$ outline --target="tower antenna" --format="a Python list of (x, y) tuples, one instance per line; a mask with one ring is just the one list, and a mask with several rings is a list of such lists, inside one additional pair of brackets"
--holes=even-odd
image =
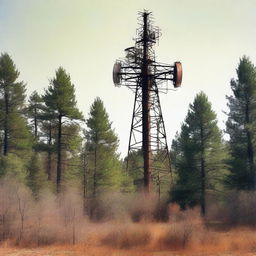
[(151, 188), (152, 179), (156, 179), (160, 184), (161, 173), (167, 170), (171, 172), (170, 157), (168, 149), (165, 127), (160, 102), (159, 93), (166, 93), (171, 89), (168, 82), (172, 82), (175, 88), (180, 87), (182, 79), (182, 66), (180, 62), (176, 62), (172, 65), (156, 62), (154, 46), (158, 41), (160, 36), (159, 28), (153, 25), (152, 16), (151, 12), (144, 11), (139, 13), (139, 26), (135, 40), (135, 46), (131, 47), (125, 49), (126, 55), (125, 59), (120, 59), (115, 62), (113, 70), (113, 81), (116, 86), (125, 86), (131, 89), (135, 94), (132, 121), (130, 133), (127, 161), (127, 168), (128, 168), (132, 152), (142, 152), (143, 158), (143, 183), (145, 192), (150, 192)]

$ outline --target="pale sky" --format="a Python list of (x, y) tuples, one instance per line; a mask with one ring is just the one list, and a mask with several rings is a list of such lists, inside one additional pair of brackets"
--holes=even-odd
[(256, 0), (118, 0), (0, 0), (0, 52), (6, 52), (10, 54), (21, 74), (20, 78), (27, 83), (27, 91), (28, 95), (36, 89), (41, 94), (49, 84), (49, 80), (53, 77), (57, 68), (62, 65), (70, 75), (72, 81), (75, 85), (78, 105), (83, 114), (88, 118), (89, 107), (98, 95), (103, 101), (120, 141), (120, 151), (123, 157), (127, 152), (134, 95), (130, 90), (124, 87), (118, 88), (114, 87), (112, 80), (112, 70), (115, 60), (125, 56), (124, 49), (134, 45), (133, 40), (137, 27), (137, 12), (146, 9), (152, 11), (155, 19), (155, 25), (160, 27), (162, 36), (156, 49), (157, 61), (171, 64), (175, 61), (181, 61), (183, 65), (183, 80), (182, 87), (176, 91), (171, 91), (166, 95), (160, 95), (169, 144), (178, 130), (187, 113), (189, 103), (193, 101), (196, 94), (202, 90), (207, 94), (218, 117), (220, 127), (224, 129), (226, 102), (225, 95), (230, 94), (230, 79), (236, 76), (236, 70), (240, 57), (247, 54), (256, 65)]

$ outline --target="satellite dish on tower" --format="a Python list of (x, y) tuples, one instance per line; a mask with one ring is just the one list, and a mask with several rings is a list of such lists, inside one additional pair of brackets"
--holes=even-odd
[(175, 88), (179, 87), (181, 86), (182, 78), (182, 66), (181, 62), (175, 62), (174, 65), (174, 72), (173, 83)]
[(113, 70), (113, 81), (115, 85), (116, 86), (120, 86), (121, 80), (121, 74), (120, 76), (121, 68), (121, 64), (120, 62), (116, 62), (114, 65)]

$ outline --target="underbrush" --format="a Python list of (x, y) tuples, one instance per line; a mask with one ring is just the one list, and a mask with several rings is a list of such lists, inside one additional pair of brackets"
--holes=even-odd
[(148, 245), (152, 239), (150, 230), (146, 227), (141, 225), (125, 225), (123, 226), (122, 226), (117, 229), (112, 230), (101, 239), (101, 243), (115, 248), (128, 249), (135, 247), (142, 247)]
[[(225, 199), (218, 203), (214, 203), (212, 208), (208, 203), (208, 215), (206, 219), (201, 219), (199, 209), (195, 208), (182, 211), (174, 204), (169, 205), (164, 202), (160, 204), (155, 195), (146, 195), (141, 194), (125, 195), (118, 193), (107, 194), (97, 200), (92, 204), (87, 204), (87, 214), (85, 213), (81, 196), (77, 191), (67, 191), (60, 195), (47, 194), (35, 200), (26, 188), (17, 183), (0, 183), (0, 243), (24, 247), (34, 247), (54, 245), (69, 245), (92, 246), (96, 248), (106, 247), (115, 250), (147, 250), (151, 251), (158, 250), (182, 250), (194, 252), (200, 251), (221, 252), (229, 251), (256, 252), (256, 236), (254, 228), (256, 223), (255, 219), (256, 209), (254, 203), (256, 198), (255, 193), (239, 193), (231, 192)], [(229, 224), (229, 229), (224, 227)]]

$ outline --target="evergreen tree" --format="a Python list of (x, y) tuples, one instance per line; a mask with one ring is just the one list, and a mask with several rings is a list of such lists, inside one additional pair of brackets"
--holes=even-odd
[(19, 78), (19, 73), (14, 63), (8, 54), (5, 53), (0, 55), (0, 124), (2, 153), (5, 157), (10, 153), (14, 153), (24, 158), (24, 153), (29, 151), (31, 148), (32, 142), (30, 133), (25, 119), (23, 114), (25, 113), (25, 84), (22, 82), (17, 82), (18, 76)]
[(51, 83), (43, 98), (47, 107), (54, 113), (54, 119), (57, 123), (57, 175), (56, 180), (57, 190), (59, 193), (62, 179), (62, 162), (63, 132), (63, 128), (64, 122), (75, 120), (81, 120), (83, 117), (81, 113), (76, 106), (75, 93), (74, 85), (71, 82), (70, 76), (66, 72), (61, 66), (56, 72), (56, 76), (51, 81)]
[(256, 107), (255, 103), (256, 97), (256, 71), (254, 66), (249, 59), (250, 58), (244, 56), (240, 61), (238, 67), (237, 72), (238, 80), (232, 79), (231, 82), (231, 87), (233, 95), (227, 97), (229, 110), (227, 123), (226, 121), (227, 130), (226, 130), (230, 137), (230, 141), (229, 142), (231, 158), (229, 162), (230, 166), (230, 173), (227, 178), (227, 185), (232, 188), (241, 189), (255, 189), (256, 184), (255, 153), (255, 137), (256, 117), (255, 119), (256, 111)]
[(119, 160), (119, 156), (117, 152), (118, 143), (118, 139), (114, 131), (111, 127), (111, 123), (109, 119), (108, 115), (100, 98), (96, 98), (90, 109), (90, 115), (86, 122), (88, 129), (86, 132), (86, 150), (89, 158), (88, 161), (88, 166), (89, 170), (88, 175), (88, 189), (91, 196), (94, 197), (98, 196), (102, 191), (109, 190), (114, 190), (118, 189), (120, 185), (121, 173), (121, 165)]
[(172, 201), (179, 203), (182, 208), (191, 207), (197, 204), (201, 205), (201, 214), (206, 215), (206, 193), (208, 190), (212, 191), (216, 189), (220, 186), (220, 178), (223, 174), (225, 167), (224, 162), (225, 156), (225, 152), (221, 133), (217, 125), (217, 120), (216, 115), (211, 108), (211, 105), (206, 95), (202, 92), (195, 97), (193, 104), (190, 104), (189, 110), (181, 129), (181, 132), (173, 143), (172, 150), (172, 156), (176, 162), (177, 181), (172, 190)]

